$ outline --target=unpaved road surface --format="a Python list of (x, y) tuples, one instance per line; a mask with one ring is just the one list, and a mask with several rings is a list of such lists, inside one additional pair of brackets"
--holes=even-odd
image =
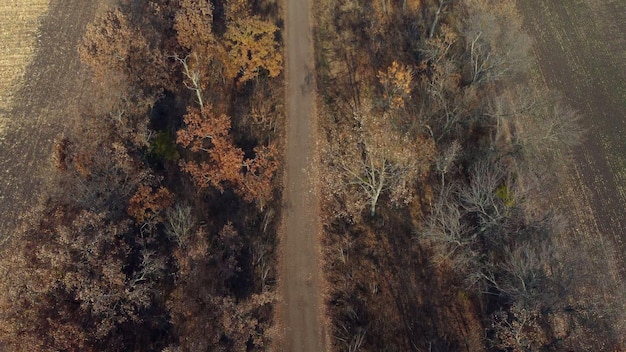
[(626, 2), (622, 0), (518, 0), (518, 6), (524, 17), (527, 30), (535, 40), (534, 48), (541, 76), (549, 87), (563, 93), (568, 103), (577, 109), (582, 116), (583, 125), (588, 131), (583, 145), (575, 151), (575, 162), (566, 181), (571, 194), (579, 199), (573, 202), (582, 205), (574, 208), (577, 240), (585, 240), (595, 245), (598, 254), (610, 259), (616, 257), (610, 275), (617, 280), (626, 280)]
[(284, 224), (282, 241), (281, 290), (283, 299), (281, 308), (284, 331), (283, 351), (294, 352), (323, 352), (323, 330), (320, 318), (321, 310), (321, 302), (319, 284), (319, 250), (318, 243), (319, 225), (318, 200), (313, 176), (315, 157), (315, 138), (316, 124), (314, 112), (313, 52), (312, 37), (310, 22), (310, 4), (308, 0), (286, 0), (286, 19), (285, 32), (286, 40), (287, 110), (287, 133), (285, 206)]
[(3, 175), (0, 179), (0, 241), (14, 233), (18, 219), (29, 214), (46, 186), (46, 181), (50, 173), (52, 145), (67, 124), (77, 116), (79, 107), (84, 99), (85, 76), (82, 71), (77, 52), (77, 46), (81, 39), (86, 25), (94, 17), (98, 1), (88, 0), (51, 0), (48, 13), (40, 19), (38, 42), (33, 60), (25, 72), (22, 86), (13, 95), (13, 101), (5, 115), (3, 129), (0, 133), (0, 171)]

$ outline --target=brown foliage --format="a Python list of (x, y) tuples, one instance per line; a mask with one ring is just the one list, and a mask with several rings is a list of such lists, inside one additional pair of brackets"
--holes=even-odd
[(278, 44), (275, 40), (275, 34), (278, 30), (278, 27), (272, 23), (261, 19), (255, 16), (240, 18), (229, 23), (227, 31), (224, 37), (226, 41), (228, 50), (228, 57), (225, 62), (227, 76), (233, 78), (237, 78), (238, 85), (242, 85), (247, 81), (259, 76), (262, 70), (267, 71), (270, 77), (276, 77), (281, 73), (283, 61), (282, 56)]
[(278, 161), (278, 152), (273, 144), (267, 147), (261, 146), (255, 148), (255, 159), (248, 159), (244, 162), (245, 172), (243, 183), (245, 190), (242, 194), (247, 201), (256, 201), (260, 209), (263, 210), (266, 203), (273, 198), (274, 185), (272, 184), (273, 177), (277, 172), (280, 165)]
[(177, 39), (179, 44), (184, 48), (191, 51), (208, 60), (212, 56), (211, 50), (216, 44), (212, 29), (213, 19), (213, 6), (211, 2), (203, 1), (184, 0), (180, 2), (180, 10), (176, 13), (174, 29), (177, 31)]
[(200, 161), (182, 161), (181, 166), (185, 172), (189, 173), (199, 188), (213, 187), (222, 192), (228, 187), (233, 189), (247, 201), (254, 202), (262, 209), (267, 201), (271, 199), (273, 186), (271, 182), (278, 169), (276, 150), (274, 146), (255, 148), (255, 159), (245, 159), (243, 150), (237, 147), (229, 133), (230, 127), (230, 118), (223, 114), (217, 116), (209, 105), (200, 111), (192, 109), (185, 116), (184, 121), (187, 127), (177, 132), (177, 142), (184, 147), (188, 147), (193, 152), (200, 152)]
[[(238, 301), (232, 297), (223, 295), (224, 282), (230, 279), (241, 270), (238, 260), (243, 244), (241, 237), (231, 223), (227, 223), (218, 234), (218, 246), (209, 249), (205, 232), (199, 231), (191, 237), (185, 246), (176, 250), (175, 254), (180, 268), (177, 286), (167, 303), (180, 339), (178, 347), (181, 351), (213, 350), (218, 351), (238, 351), (255, 350), (264, 350), (267, 346), (267, 338), (261, 332), (269, 327), (263, 310), (275, 300), (273, 293), (263, 292)], [(211, 265), (215, 261), (219, 265)]]
[[(52, 210), (41, 224), (30, 230), (21, 238), (15, 255), (24, 259), (16, 263), (7, 274), (17, 279), (9, 291), (4, 286), (0, 305), (4, 307), (4, 316), (13, 323), (2, 339), (7, 346), (12, 346), (11, 350), (71, 350), (96, 351), (108, 344), (107, 348), (114, 349), (124, 347), (123, 326), (142, 322), (140, 311), (152, 306), (151, 282), (146, 275), (142, 281), (136, 280), (137, 276), (127, 274), (127, 257), (130, 249), (121, 236), (129, 230), (129, 221), (110, 221), (111, 214), (82, 211), (75, 213), (70, 209), (57, 208)], [(24, 346), (25, 342), (39, 339), (38, 344)]]
[[(211, 106), (203, 104), (203, 90), (210, 87), (212, 101), (225, 101), (218, 110), (239, 112), (228, 107), (233, 88), (222, 79), (225, 62), (241, 84), (263, 73), (275, 78), (282, 70), (282, 58), (275, 37), (278, 27), (255, 16), (247, 1), (226, 1), (218, 26), (227, 26), (225, 39), (213, 34), (213, 3), (205, 0), (152, 0), (143, 2), (123, 1), (120, 7), (104, 13), (88, 26), (80, 51), (81, 59), (90, 67), (98, 84), (84, 116), (54, 147), (57, 182), (45, 198), (42, 217), (25, 227), (24, 233), (7, 247), (0, 257), (0, 274), (4, 279), (0, 287), (0, 349), (14, 351), (159, 351), (170, 344), (170, 349), (225, 351), (266, 350), (268, 338), (265, 334), (271, 323), (274, 297), (265, 281), (272, 265), (273, 237), (269, 214), (261, 223), (261, 212), (273, 198), (273, 179), (279, 167), (276, 146), (257, 145), (244, 153), (233, 136), (248, 141), (262, 138), (232, 130), (230, 116), (215, 113)], [(258, 209), (236, 203), (249, 212), (240, 211), (219, 232), (213, 226), (229, 219), (212, 219), (207, 210), (215, 200), (187, 189), (173, 175), (181, 175), (171, 163), (152, 170), (146, 154), (151, 141), (150, 122), (166, 125), (167, 132), (178, 124), (179, 111), (169, 111), (158, 119), (171, 121), (150, 121), (151, 116), (161, 114), (160, 94), (165, 88), (180, 105), (186, 103), (183, 84), (197, 92), (200, 109), (190, 108), (184, 118), (185, 127), (177, 133), (177, 142), (189, 150), (190, 160), (181, 164), (200, 188), (212, 187), (220, 191), (232, 190), (244, 200), (257, 203)], [(270, 106), (250, 110), (261, 111), (263, 123), (268, 120), (267, 112), (274, 113), (276, 98), (263, 101)], [(169, 76), (183, 61), (184, 79), (172, 79), (180, 85), (173, 86)], [(257, 284), (258, 264), (262, 261), (262, 284)], [(258, 246), (263, 248), (261, 258), (250, 259)], [(245, 95), (236, 97), (247, 108)], [(250, 240), (255, 231), (264, 235)], [(246, 228), (242, 236), (235, 228)], [(171, 53), (187, 54), (183, 59)], [(220, 80), (223, 86), (211, 86)]]
[(230, 127), (230, 118), (223, 114), (217, 116), (209, 105), (200, 111), (193, 109), (184, 117), (186, 128), (177, 132), (177, 142), (184, 147), (189, 147), (192, 152), (205, 152), (208, 158), (199, 162), (189, 161), (184, 161), (180, 164), (184, 170), (189, 173), (200, 188), (213, 187), (223, 192), (226, 185), (231, 186), (241, 184), (244, 154), (242, 150), (234, 145), (229, 133)]
[(139, 28), (138, 29), (118, 7), (103, 14), (92, 23), (88, 25), (82, 44), (79, 49), (81, 60), (89, 65), (98, 78), (104, 82), (110, 81), (112, 75), (130, 83), (132, 89), (147, 90), (162, 87), (167, 80), (167, 71), (165, 67), (165, 58), (159, 51), (152, 47)]
[(173, 204), (173, 195), (165, 188), (161, 186), (155, 192), (151, 187), (141, 183), (133, 196), (129, 199), (128, 214), (140, 224), (155, 221), (161, 221), (161, 213)]

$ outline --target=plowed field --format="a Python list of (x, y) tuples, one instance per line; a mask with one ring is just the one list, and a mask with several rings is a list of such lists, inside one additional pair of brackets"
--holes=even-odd
[(538, 76), (551, 88), (561, 92), (567, 101), (581, 113), (584, 127), (588, 130), (584, 144), (576, 150), (569, 174), (565, 176), (567, 186), (559, 196), (565, 196), (572, 207), (577, 240), (589, 243), (595, 254), (608, 262), (610, 280), (626, 280), (626, 3), (622, 0), (574, 0), (570, 1), (554, 0), (518, 0), (518, 7), (524, 16), (527, 30), (535, 40), (535, 55), (539, 69)]
[(32, 207), (45, 188), (50, 170), (51, 149), (54, 142), (67, 124), (77, 116), (80, 104), (84, 99), (86, 80), (79, 61), (77, 48), (87, 23), (92, 20), (101, 1), (69, 0), (2, 0), (0, 6), (0, 44), (3, 54), (0, 60), (0, 109), (0, 171), (3, 175), (0, 179), (0, 243), (14, 232), (17, 221), (32, 212)]

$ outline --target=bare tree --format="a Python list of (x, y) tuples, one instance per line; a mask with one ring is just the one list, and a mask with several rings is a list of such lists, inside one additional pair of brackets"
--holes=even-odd
[(452, 3), (452, 0), (437, 0), (437, 8), (435, 12), (434, 17), (429, 33), (429, 38), (432, 38), (439, 22), (440, 18), (448, 5)]
[(440, 191), (440, 195), (433, 205), (425, 227), (422, 231), (420, 237), (432, 245), (435, 251), (434, 260), (435, 264), (440, 265), (447, 265), (455, 272), (461, 275), (466, 274), (468, 269), (477, 267), (475, 261), (479, 256), (476, 251), (476, 247), (478, 236), (472, 230), (464, 217), (466, 214), (457, 196), (458, 191), (455, 185), (445, 187)]
[(494, 332), (495, 336), (491, 339), (491, 344), (495, 347), (502, 350), (517, 352), (535, 351), (539, 348), (540, 327), (538, 324), (539, 313), (535, 311), (531, 311), (514, 306), (508, 311), (501, 310), (491, 315), (492, 323), (491, 328)]
[(418, 176), (426, 172), (429, 167), (429, 162), (432, 152), (432, 145), (425, 142), (416, 142), (408, 135), (394, 129), (389, 114), (375, 112), (368, 108), (360, 108), (355, 113), (354, 117), (358, 126), (355, 139), (348, 140), (344, 155), (340, 157), (339, 164), (342, 170), (345, 181), (349, 186), (356, 186), (367, 200), (371, 216), (375, 216), (377, 203), (383, 193), (390, 192), (393, 201), (398, 202), (407, 201), (410, 197), (410, 184)]
[(451, 171), (461, 151), (461, 146), (459, 142), (455, 140), (442, 152), (436, 157), (435, 162), (435, 171), (440, 174), (441, 180), (441, 185), (440, 185), (442, 192), (446, 188), (445, 181), (445, 177), (447, 173)]
[[(191, 91), (195, 92), (197, 100), (201, 111), (204, 106), (202, 95), (202, 85), (201, 78), (202, 76), (199, 70), (191, 67), (189, 61), (190, 56), (188, 55), (183, 58), (177, 55), (179, 54), (175, 54), (171, 57), (183, 66), (183, 73), (185, 77), (184, 84)], [(194, 63), (198, 60), (197, 55), (192, 56)]]
[(560, 101), (555, 102), (551, 100), (547, 101), (543, 101), (528, 113), (520, 116), (516, 119), (516, 132), (515, 137), (518, 144), (522, 146), (525, 156), (531, 159), (538, 159), (542, 161), (553, 159), (569, 151), (575, 146), (579, 144), (582, 139), (583, 131), (580, 125), (580, 115), (573, 109)]
[(195, 217), (191, 214), (191, 207), (177, 204), (175, 206), (167, 209), (165, 215), (165, 231), (167, 235), (177, 243), (179, 247), (185, 247), (187, 243), (189, 236), (191, 236), (196, 223)]
[(467, 7), (468, 14), (463, 31), (466, 42), (467, 61), (469, 68), (470, 81), (478, 85), (498, 80), (518, 72), (523, 72), (528, 62), (528, 55), (531, 43), (530, 37), (521, 30), (521, 20), (513, 2), (505, 2), (490, 0), (467, 0)]
[(478, 222), (478, 230), (481, 234), (490, 235), (491, 229), (498, 226), (507, 215), (507, 210), (502, 198), (498, 196), (496, 192), (499, 186), (503, 185), (504, 177), (502, 165), (492, 164), (485, 160), (481, 160), (475, 164), (471, 170), (469, 184), (461, 188), (460, 193), (464, 209), (468, 212), (476, 215)]

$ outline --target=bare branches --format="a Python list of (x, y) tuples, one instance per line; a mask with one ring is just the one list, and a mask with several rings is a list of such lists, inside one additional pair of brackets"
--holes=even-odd
[(441, 153), (436, 157), (435, 162), (435, 171), (440, 174), (441, 178), (441, 185), (440, 185), (442, 192), (445, 188), (445, 177), (448, 172), (450, 172), (453, 167), (455, 162), (461, 152), (461, 146), (459, 142), (455, 140)]
[(388, 114), (361, 107), (354, 115), (359, 127), (355, 134), (357, 139), (342, 149), (343, 155), (338, 157), (338, 165), (345, 181), (346, 186), (357, 186), (359, 190), (367, 200), (371, 216), (375, 216), (377, 203), (383, 193), (389, 192), (393, 202), (400, 202), (407, 201), (410, 197), (410, 183), (420, 175), (428, 170), (432, 153), (432, 144), (425, 140), (414, 142), (408, 135), (398, 132), (392, 125)]
[(470, 79), (474, 84), (479, 85), (494, 81), (498, 81), (517, 72), (523, 72), (528, 62), (528, 57), (530, 46), (530, 38), (521, 29), (521, 23), (514, 3), (506, 2), (497, 2), (489, 0), (471, 0), (467, 6), (468, 14), (463, 32), (466, 40), (466, 48)]
[(503, 182), (503, 172), (500, 165), (491, 165), (486, 161), (479, 161), (473, 168), (470, 174), (470, 180), (468, 185), (460, 190), (461, 197), (463, 206), (466, 211), (476, 215), (478, 219), (478, 232), (488, 235), (493, 228), (498, 226), (507, 215), (506, 207), (502, 198), (498, 197), (496, 190), (502, 185), (506, 186)]
[(439, 22), (440, 18), (440, 17), (445, 9), (452, 1), (450, 0), (437, 0), (438, 2), (438, 6), (436, 11), (435, 12), (434, 17), (429, 33), (429, 38), (432, 38)]
[[(178, 54), (175, 54), (171, 57), (183, 66), (183, 73), (185, 77), (184, 84), (188, 89), (193, 91), (196, 95), (197, 100), (201, 111), (204, 107), (202, 95), (202, 88), (201, 75), (199, 69), (190, 68), (188, 61), (190, 56), (188, 55), (183, 58), (179, 57)], [(197, 56), (193, 53), (193, 58), (196, 63), (198, 59)]]
[(185, 248), (194, 228), (196, 224), (196, 220), (191, 211), (191, 207), (178, 204), (167, 209), (165, 215), (165, 231), (168, 236), (177, 243), (180, 248)]

